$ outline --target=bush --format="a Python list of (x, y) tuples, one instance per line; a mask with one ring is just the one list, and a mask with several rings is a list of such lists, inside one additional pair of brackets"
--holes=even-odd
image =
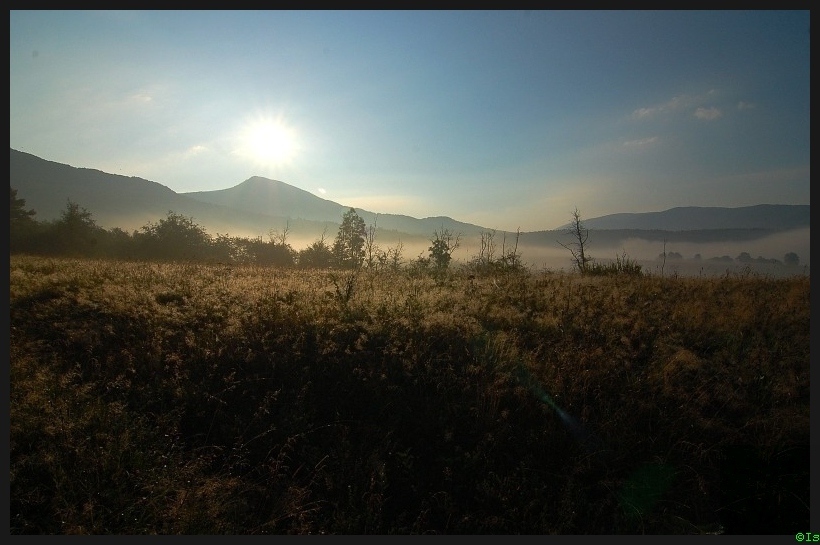
[(616, 256), (615, 261), (607, 264), (593, 263), (587, 267), (586, 274), (602, 276), (613, 275), (633, 275), (637, 276), (642, 274), (642, 266), (633, 259), (629, 258), (625, 252), (620, 256)]

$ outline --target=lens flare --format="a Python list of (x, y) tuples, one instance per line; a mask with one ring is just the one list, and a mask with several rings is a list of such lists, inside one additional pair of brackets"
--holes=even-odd
[[(652, 509), (671, 485), (676, 475), (674, 468), (666, 464), (660, 463), (650, 463), (642, 465), (628, 476), (620, 489), (616, 493), (618, 503), (629, 517), (641, 517)], [(518, 368), (518, 377), (521, 382), (528, 387), (538, 400), (544, 403), (552, 408), (566, 427), (583, 446), (588, 453), (599, 455), (608, 450), (602, 441), (588, 430), (576, 419), (559, 407), (543, 388), (521, 364)]]
[(570, 432), (582, 445), (588, 452), (598, 452), (605, 450), (603, 442), (596, 436), (584, 427), (580, 422), (557, 405), (551, 397), (526, 369), (523, 365), (519, 365), (518, 370), (518, 377), (522, 384), (526, 385), (539, 401), (544, 403), (553, 409), (564, 425)]

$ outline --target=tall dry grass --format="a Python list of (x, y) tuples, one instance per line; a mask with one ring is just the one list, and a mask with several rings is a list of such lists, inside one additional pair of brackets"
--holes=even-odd
[(10, 256), (11, 534), (581, 534), (792, 533), (809, 525), (809, 277), (777, 279), (746, 274), (707, 278), (616, 275), (588, 277), (559, 273), (514, 273), (475, 277), (455, 271), (433, 275), (415, 271), (302, 271), (240, 266), (165, 264)]

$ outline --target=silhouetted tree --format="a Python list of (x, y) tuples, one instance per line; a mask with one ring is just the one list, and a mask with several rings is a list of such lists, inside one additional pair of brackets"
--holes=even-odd
[(17, 198), (17, 190), (10, 187), (10, 253), (29, 250), (33, 247), (33, 238), (37, 230), (38, 224), (32, 217), (37, 213), (32, 209), (27, 211), (25, 199)]
[(758, 263), (772, 264), (776, 264), (782, 265), (783, 263), (782, 262), (775, 258), (766, 258), (762, 256), (758, 256), (754, 261)]
[(439, 231), (434, 231), (433, 238), (430, 240), (432, 244), (428, 249), (431, 263), (436, 267), (440, 269), (447, 269), (452, 258), (452, 254), (460, 245), (460, 234), (454, 234), (448, 229), (443, 228)]
[(284, 228), (280, 231), (272, 229), (269, 232), (269, 236), (270, 242), (276, 245), (285, 246), (287, 245), (287, 239), (290, 233), (290, 220), (288, 219)]
[(385, 251), (377, 248), (376, 262), (379, 270), (383, 270), (387, 268), (394, 270), (400, 270), (403, 260), (403, 244), (400, 240), (397, 245), (397, 246), (389, 248)]
[(270, 242), (264, 242), (261, 238), (251, 242), (249, 251), (253, 254), (255, 263), (267, 266), (278, 266), (289, 267), (294, 265), (296, 257), (296, 253), (289, 244), (282, 242), (287, 237), (281, 235), (277, 237), (271, 236)]
[(498, 263), (503, 270), (510, 270), (521, 271), (524, 266), (521, 259), (521, 255), (518, 250), (518, 248), (521, 232), (519, 227), (516, 232), (515, 244), (508, 251), (506, 244), (506, 232), (504, 235), (502, 242), (502, 254), (498, 261)]
[(223, 234), (217, 233), (215, 237), (210, 237), (206, 246), (206, 250), (201, 257), (201, 258), (211, 262), (222, 263), (236, 263), (243, 262), (243, 257), (245, 248), (241, 243), (239, 237), (232, 237), (227, 234)]
[(375, 243), (378, 215), (374, 220), (373, 225), (367, 227), (365, 235), (364, 250), (365, 260), (368, 268), (373, 269), (377, 264), (382, 254), (384, 254)]
[(100, 254), (110, 257), (121, 258), (131, 258), (135, 257), (135, 243), (132, 235), (119, 227), (115, 227), (106, 231), (100, 238), (100, 242), (97, 246)]
[(355, 209), (350, 208), (343, 216), (332, 250), (335, 265), (342, 268), (357, 268), (361, 266), (365, 256), (364, 249), (366, 234), (366, 229), (364, 221), (355, 211)]
[(156, 223), (150, 223), (142, 228), (138, 236), (140, 249), (144, 257), (159, 259), (176, 260), (204, 259), (208, 257), (211, 238), (203, 227), (195, 223), (194, 219), (169, 211), (166, 218), (160, 220)]
[(333, 262), (333, 253), (326, 241), (326, 231), (321, 234), (321, 238), (310, 245), (310, 246), (299, 251), (297, 255), (297, 265), (301, 268), (325, 268), (330, 267)]
[(797, 266), (799, 263), (799, 256), (794, 252), (789, 252), (784, 255), (783, 263), (790, 266)]
[(10, 187), (10, 221), (12, 226), (18, 223), (33, 222), (33, 216), (37, 214), (33, 209), (29, 210), (26, 210), (26, 200), (17, 197), (18, 190)]
[(496, 258), (496, 253), (497, 245), (495, 240), (496, 230), (488, 230), (480, 233), (480, 245), (478, 255), (473, 257), (470, 264), (476, 273), (489, 273), (501, 270), (507, 272), (522, 269), (521, 255), (518, 250), (518, 246), (520, 238), (520, 229), (517, 229), (515, 241), (510, 249), (507, 245), (507, 232), (504, 233), (501, 244), (501, 255)]
[(472, 260), (472, 264), (476, 270), (489, 270), (494, 262), (495, 260), (495, 230), (487, 230), (480, 233), (480, 245), (478, 255), (474, 256)]
[(587, 271), (589, 264), (594, 259), (587, 254), (588, 231), (584, 226), (580, 213), (576, 207), (572, 215), (572, 221), (567, 231), (577, 242), (568, 245), (558, 242), (561, 246), (570, 251), (575, 267), (579, 272), (583, 273)]
[(60, 219), (52, 223), (46, 233), (51, 251), (62, 255), (89, 256), (94, 254), (100, 238), (105, 235), (105, 231), (97, 225), (90, 212), (69, 199)]

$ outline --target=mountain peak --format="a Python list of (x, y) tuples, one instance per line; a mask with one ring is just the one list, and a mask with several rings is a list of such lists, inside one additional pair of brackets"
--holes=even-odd
[[(263, 185), (280, 184), (284, 184), (284, 182), (259, 176), (253, 176), (242, 182), (237, 186), (250, 185)], [(284, 185), (289, 185), (288, 183)]]
[(338, 222), (345, 208), (340, 205), (320, 198), (309, 192), (284, 182), (259, 176), (253, 176), (239, 184), (227, 189), (193, 192), (184, 194), (200, 201), (229, 207), (243, 211), (274, 216), (298, 218), (317, 221), (325, 221), (331, 218)]
[[(309, 192), (285, 182), (280, 181), (259, 176), (253, 176), (231, 188), (216, 191), (227, 192), (241, 192), (246, 198), (249, 192), (259, 192), (261, 197), (266, 198), (272, 196), (272, 193), (276, 193), (276, 198), (282, 198), (290, 195), (293, 199), (297, 194), (302, 198), (314, 195)], [(211, 193), (213, 192), (196, 192), (198, 194)]]

